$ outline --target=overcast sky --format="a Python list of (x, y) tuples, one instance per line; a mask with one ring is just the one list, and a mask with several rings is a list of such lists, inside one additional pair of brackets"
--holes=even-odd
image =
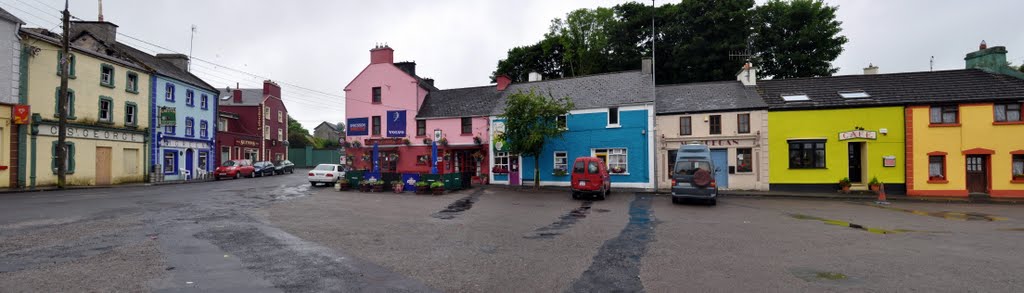
[[(436, 85), (442, 89), (486, 85), (496, 64), (511, 47), (531, 44), (541, 39), (552, 19), (578, 8), (609, 7), (626, 1), (597, 0), (447, 1), (277, 1), (255, 0), (105, 0), (104, 19), (117, 24), (119, 32), (178, 52), (189, 53), (190, 25), (198, 26), (192, 51), (195, 58), (279, 81), (283, 89), (282, 95), (291, 115), (310, 130), (322, 121), (344, 121), (343, 87), (369, 63), (369, 50), (377, 43), (386, 43), (395, 49), (395, 61), (417, 61), (417, 75), (436, 79)], [(826, 1), (838, 6), (843, 32), (850, 40), (843, 53), (834, 63), (840, 74), (860, 74), (869, 63), (879, 66), (882, 73), (929, 70), (929, 57), (934, 56), (935, 70), (964, 68), (963, 54), (976, 50), (982, 39), (990, 46), (1007, 46), (1010, 61), (1018, 65), (1024, 62), (1024, 34), (1018, 21), (1024, 13), (1024, 0), (951, 1), (938, 0), (878, 1)], [(4, 8), (34, 26), (57, 29), (61, 0), (0, 0)], [(216, 87), (261, 87), (262, 79), (195, 60), (193, 72)], [(70, 13), (85, 20), (96, 20), (98, 0), (72, 0)], [(118, 40), (151, 53), (168, 51), (119, 36)], [(298, 87), (326, 93), (315, 93)]]

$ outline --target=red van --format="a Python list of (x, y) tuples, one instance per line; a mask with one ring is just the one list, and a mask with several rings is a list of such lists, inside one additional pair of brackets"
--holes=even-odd
[(573, 166), (571, 178), (571, 187), (573, 199), (580, 199), (582, 194), (592, 194), (601, 200), (611, 193), (610, 176), (605, 163), (598, 158), (594, 157), (580, 157), (575, 159)]

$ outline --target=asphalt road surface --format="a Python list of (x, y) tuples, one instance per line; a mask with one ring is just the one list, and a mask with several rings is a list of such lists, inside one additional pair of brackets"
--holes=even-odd
[(1024, 253), (1019, 253), (1024, 239), (1024, 206), (934, 203), (895, 203), (884, 207), (862, 202), (740, 198), (722, 198), (717, 206), (673, 205), (667, 197), (618, 191), (605, 201), (572, 200), (566, 192), (515, 190), (494, 186), (435, 196), (398, 195), (391, 193), (338, 192), (326, 187), (310, 187), (302, 170), (293, 175), (203, 183), (0, 195), (0, 292), (131, 291), (182, 292), (754, 292), (833, 291), (1024, 292)]

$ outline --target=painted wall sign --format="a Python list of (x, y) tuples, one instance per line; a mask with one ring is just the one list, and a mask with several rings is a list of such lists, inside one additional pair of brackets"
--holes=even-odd
[(895, 167), (896, 165), (896, 157), (894, 156), (888, 155), (890, 156), (883, 156), (883, 167)]
[[(71, 138), (90, 139), (111, 141), (124, 142), (141, 143), (145, 142), (145, 134), (126, 131), (103, 129), (99, 129), (83, 128), (69, 125), (66, 130), (66, 137)], [(56, 125), (46, 125), (44, 130), (39, 130), (39, 135), (48, 136), (58, 136), (59, 132), (59, 127)]]
[(176, 108), (172, 107), (159, 107), (159, 126), (175, 126), (176, 122)]
[(843, 132), (839, 133), (839, 139), (840, 141), (859, 138), (866, 139), (877, 139), (877, 132), (873, 131), (861, 130), (856, 130), (852, 131)]
[(15, 124), (29, 124), (29, 119), (31, 112), (30, 105), (20, 105), (14, 105), (12, 110), (13, 122)]
[(368, 125), (369, 123), (368, 118), (349, 118), (347, 122), (347, 136), (363, 136), (368, 135)]
[(379, 145), (400, 145), (404, 143), (402, 138), (369, 138), (364, 140), (364, 146), (372, 146), (375, 142)]
[(494, 136), (491, 140), (495, 152), (507, 152), (507, 145), (504, 139), (499, 138), (506, 132), (505, 121), (494, 121), (493, 126), (493, 130)]
[(443, 137), (442, 130), (438, 129), (437, 128), (434, 132), (434, 140), (435, 142), (440, 141), (441, 138)]
[(386, 111), (387, 117), (387, 137), (406, 137), (406, 110), (398, 110), (396, 111)]
[(166, 139), (162, 139), (161, 144), (162, 147), (189, 148), (194, 149), (209, 149), (211, 145), (207, 142), (191, 141), (186, 140), (170, 139), (164, 138)]
[(258, 141), (241, 139), (236, 139), (235, 141), (235, 145), (238, 146), (252, 147), (256, 147), (260, 146)]

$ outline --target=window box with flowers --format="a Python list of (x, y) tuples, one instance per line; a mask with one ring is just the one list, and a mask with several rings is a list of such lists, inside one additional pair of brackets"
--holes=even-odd
[(497, 174), (505, 174), (509, 173), (509, 171), (507, 167), (500, 166), (496, 166), (492, 168), (492, 173)]
[(621, 175), (626, 173), (627, 170), (623, 167), (619, 166), (617, 166), (610, 169), (610, 170), (613, 174), (617, 174)]
[(560, 169), (554, 169), (553, 172), (553, 176), (559, 177), (568, 175), (568, 173), (566, 169), (558, 168)]

